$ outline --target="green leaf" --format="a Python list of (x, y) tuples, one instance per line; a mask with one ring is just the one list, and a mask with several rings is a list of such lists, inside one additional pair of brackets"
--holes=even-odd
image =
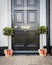
[(13, 28), (9, 27), (5, 27), (4, 29), (3, 27), (3, 34), (6, 35), (10, 35), (8, 36), (13, 35)]
[(47, 33), (47, 28), (44, 26), (39, 26), (37, 29), (37, 33), (42, 34)]

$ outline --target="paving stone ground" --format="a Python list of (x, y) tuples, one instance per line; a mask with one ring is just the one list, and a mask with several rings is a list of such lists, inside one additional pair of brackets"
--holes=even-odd
[(0, 56), (0, 65), (52, 65), (52, 56), (47, 56), (43, 57), (38, 55), (19, 55), (10, 57)]

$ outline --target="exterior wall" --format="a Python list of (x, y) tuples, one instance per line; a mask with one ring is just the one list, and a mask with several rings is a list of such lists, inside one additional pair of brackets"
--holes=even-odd
[(7, 6), (7, 0), (0, 0), (0, 47), (4, 46), (8, 46), (7, 42), (8, 44), (8, 40), (7, 36), (4, 36), (2, 30), (5, 26), (8, 26), (8, 19)]
[[(11, 0), (7, 0), (8, 8), (7, 12), (8, 10), (8, 26), (11, 27)], [(11, 35), (9, 38), (9, 49), (11, 49)]]
[[(0, 0), (0, 46), (8, 46), (8, 39), (6, 35), (5, 37), (2, 33), (2, 29), (7, 26), (11, 26), (11, 0)], [(46, 0), (40, 0), (40, 25), (45, 25), (46, 27)], [(43, 40), (45, 43), (42, 45), (46, 46), (46, 35), (42, 36), (44, 37)], [(11, 36), (10, 38), (10, 49), (11, 47)], [(40, 39), (41, 40), (41, 36)], [(41, 43), (41, 41), (39, 42)]]

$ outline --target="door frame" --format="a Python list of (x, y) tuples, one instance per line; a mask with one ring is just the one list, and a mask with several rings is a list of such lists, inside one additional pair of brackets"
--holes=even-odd
[(47, 42), (46, 45), (47, 43), (46, 47), (48, 51), (49, 54), (51, 52), (50, 48), (51, 50), (50, 45), (50, 0), (46, 0), (46, 26), (48, 30), (48, 32), (46, 38), (47, 38)]

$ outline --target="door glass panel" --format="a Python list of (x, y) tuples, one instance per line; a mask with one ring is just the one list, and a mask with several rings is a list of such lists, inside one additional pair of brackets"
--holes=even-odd
[(34, 15), (34, 13), (30, 13), (30, 19), (29, 20), (33, 22), (34, 22), (35, 13)]
[(32, 23), (35, 22), (33, 23), (37, 22), (37, 12), (33, 10), (34, 11), (28, 11), (28, 16), (27, 14), (28, 18), (28, 23)]
[(27, 0), (28, 7), (29, 6), (36, 6), (37, 4), (37, 0)]
[(21, 0), (17, 0), (17, 5), (21, 5), (22, 3), (22, 1)]
[(29, 0), (29, 4), (32, 5), (36, 4), (35, 3), (35, 1), (33, 0)]
[(24, 0), (16, 0), (15, 3), (16, 8), (17, 6), (21, 6), (20, 7), (24, 5)]
[(24, 14), (23, 16), (24, 12), (22, 11), (15, 11), (15, 19), (16, 23), (23, 23), (24, 21)]
[(17, 13), (17, 22), (21, 22), (22, 20), (22, 13)]

